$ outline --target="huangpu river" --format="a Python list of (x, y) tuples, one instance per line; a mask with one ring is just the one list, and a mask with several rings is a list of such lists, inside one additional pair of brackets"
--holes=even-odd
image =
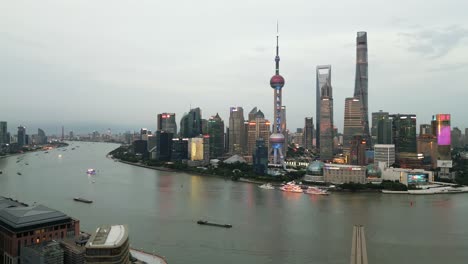
[[(31, 204), (36, 202), (61, 211), (80, 220), (82, 230), (92, 232), (100, 224), (125, 224), (129, 225), (131, 246), (164, 256), (170, 264), (178, 263), (335, 263), (344, 264), (350, 261), (352, 231), (353, 225), (360, 224), (365, 226), (369, 263), (387, 263), (468, 264), (468, 194), (452, 194), (420, 196), (367, 193), (334, 193), (325, 197), (261, 189), (255, 184), (236, 182), (221, 178), (152, 170), (120, 163), (105, 157), (118, 144), (71, 142), (69, 147), (43, 152), (34, 152), (0, 159), (0, 195), (10, 197)], [(231, 229), (196, 225), (198, 219), (206, 219), (214, 222), (234, 225)], [(77, 196), (93, 200), (92, 205), (72, 201)], [(96, 169), (96, 175), (90, 176), (85, 173), (90, 168)]]

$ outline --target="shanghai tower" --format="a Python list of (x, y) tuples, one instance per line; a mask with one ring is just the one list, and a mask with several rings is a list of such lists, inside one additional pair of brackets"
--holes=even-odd
[(355, 86), (354, 97), (360, 100), (361, 104), (361, 119), (362, 133), (364, 138), (369, 142), (370, 140), (369, 126), (368, 111), (368, 61), (367, 38), (367, 32), (357, 32), (356, 43), (357, 47), (356, 54), (356, 67)]

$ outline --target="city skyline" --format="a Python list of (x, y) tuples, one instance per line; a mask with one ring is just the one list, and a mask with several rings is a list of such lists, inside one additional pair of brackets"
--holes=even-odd
[[(229, 4), (207, 18), (199, 18), (182, 9), (179, 22), (168, 16), (154, 17), (152, 11), (159, 9), (148, 2), (128, 7), (116, 2), (108, 20), (100, 20), (100, 12), (88, 12), (86, 5), (77, 3), (70, 9), (66, 4), (45, 1), (39, 6), (8, 3), (3, 18), (6, 26), (0, 36), (1, 54), (6, 59), (0, 62), (2, 84), (8, 89), (9, 99), (1, 105), (2, 120), (9, 121), (9, 128), (23, 124), (29, 128), (30, 119), (39, 124), (31, 126), (34, 131), (44, 123), (52, 123), (59, 127), (65, 122), (102, 124), (106, 127), (118, 127), (125, 130), (147, 127), (155, 131), (155, 114), (174, 111), (179, 120), (191, 105), (203, 108), (205, 118), (218, 113), (223, 120), (229, 120), (229, 106), (242, 106), (245, 110), (257, 106), (265, 111), (266, 118), (273, 119), (269, 89), (266, 81), (270, 77), (271, 53), (271, 37), (275, 30), (273, 23), (278, 18), (282, 25), (282, 44), (284, 76), (288, 81), (288, 93), (283, 104), (288, 107), (288, 126), (290, 130), (303, 126), (303, 117), (315, 115), (315, 81), (314, 70), (317, 65), (330, 64), (334, 70), (334, 100), (342, 103), (354, 86), (355, 68), (355, 34), (359, 31), (368, 31), (370, 73), (369, 92), (369, 114), (381, 109), (390, 113), (415, 113), (419, 124), (429, 122), (433, 113), (452, 113), (452, 127), (468, 128), (468, 121), (463, 119), (463, 110), (457, 107), (468, 94), (464, 86), (468, 77), (462, 75), (463, 68), (467, 68), (464, 43), (468, 40), (468, 30), (462, 26), (466, 20), (461, 11), (463, 4), (437, 3), (428, 4), (425, 12), (411, 12), (420, 8), (418, 3), (409, 3), (404, 11), (394, 12), (398, 4), (387, 5), (386, 11), (360, 13), (355, 17), (357, 8), (348, 3), (336, 12), (328, 12), (332, 17), (341, 18), (322, 27), (309, 28), (321, 19), (308, 15), (305, 8), (295, 3), (265, 8), (263, 4), (251, 5), (246, 13), (247, 19), (240, 21), (228, 15), (243, 5)], [(335, 126), (342, 132), (344, 104), (335, 104)], [(439, 88), (445, 86), (443, 94), (458, 96), (433, 104), (441, 94)], [(137, 19), (128, 21), (119, 19), (135, 13), (142, 15)], [(39, 95), (59, 97), (51, 102), (37, 99)], [(210, 2), (192, 6), (203, 13)], [(330, 11), (336, 9), (336, 4), (326, 3), (323, 8)], [(160, 24), (164, 21), (171, 24), (171, 34)], [(44, 18), (43, 14), (64, 14), (59, 17)], [(173, 9), (172, 4), (166, 2), (161, 8)], [(211, 24), (212, 19), (219, 19), (217, 27)], [(196, 39), (189, 45), (185, 43), (185, 39)], [(127, 107), (129, 100), (136, 103), (131, 108)], [(257, 12), (261, 18), (247, 16)], [(369, 23), (377, 14), (380, 20)], [(371, 10), (377, 7), (372, 3), (367, 7)], [(238, 85), (238, 78), (243, 79), (243, 85)], [(187, 21), (194, 22), (187, 29)], [(56, 133), (45, 128), (46, 133)], [(63, 23), (55, 24), (56, 18)], [(45, 13), (35, 12), (38, 8)], [(429, 110), (427, 104), (434, 105)]]

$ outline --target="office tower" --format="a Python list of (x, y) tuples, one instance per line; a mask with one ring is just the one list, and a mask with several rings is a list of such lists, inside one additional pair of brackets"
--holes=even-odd
[(321, 92), (319, 125), (318, 134), (320, 143), (320, 159), (323, 161), (328, 161), (333, 159), (334, 139), (333, 111), (333, 103), (332, 88), (330, 83), (328, 80), (321, 88)]
[(201, 136), (197, 137), (191, 138), (189, 140), (188, 148), (189, 160), (192, 161), (198, 162), (204, 165), (208, 164), (209, 162), (210, 157), (209, 152), (209, 137), (207, 136)]
[(157, 141), (156, 134), (152, 135), (149, 135), (147, 139), (147, 150), (149, 153), (151, 159), (156, 159), (156, 153)]
[(189, 139), (185, 138), (176, 138), (178, 139), (173, 139), (172, 148), (172, 158), (171, 156), (172, 161), (178, 161), (187, 160), (188, 158), (188, 143)]
[(242, 154), (245, 150), (244, 151), (245, 139), (244, 118), (243, 107), (230, 107), (229, 128), (229, 154)]
[(398, 164), (403, 168), (417, 168), (421, 166), (422, 160), (419, 160), (417, 153), (416, 125), (416, 115), (412, 114), (398, 114), (389, 116), (392, 120), (392, 132), (393, 144), (395, 145), (396, 159)]
[(351, 142), (355, 136), (363, 136), (362, 124), (361, 117), (361, 104), (359, 98), (346, 98), (345, 101), (344, 124), (343, 137), (343, 153), (349, 153), (351, 146)]
[(207, 130), (209, 136), (210, 150), (210, 158), (214, 159), (215, 158), (221, 157), (224, 153), (224, 122), (220, 117), (218, 113), (216, 115), (211, 117), (208, 121), (208, 126)]
[(317, 129), (315, 134), (316, 142), (316, 147), (320, 149), (320, 122), (321, 108), (322, 88), (326, 83), (330, 83), (331, 85), (331, 65), (320, 65), (316, 67), (316, 125)]
[(37, 140), (36, 144), (43, 145), (43, 144), (47, 144), (47, 137), (45, 133), (42, 129), (40, 129), (39, 127), (37, 136)]
[(453, 148), (458, 148), (462, 147), (463, 142), (462, 141), (462, 134), (461, 130), (457, 127), (454, 127), (452, 131), (451, 132), (452, 144)]
[(278, 33), (276, 37), (277, 43), (276, 50), (275, 63), (276, 67), (275, 71), (275, 75), (270, 79), (270, 85), (274, 90), (274, 112), (273, 132), (270, 138), (270, 145), (273, 150), (273, 164), (282, 164), (285, 168), (284, 157), (284, 147), (285, 139), (284, 132), (282, 129), (283, 124), (286, 126), (285, 120), (282, 120), (283, 113), (282, 104), (282, 89), (285, 83), (284, 78), (280, 75), (279, 70), (279, 64), (280, 60), (279, 53), (279, 38)]
[(74, 133), (75, 132), (71, 131), (69, 133), (69, 139), (72, 140), (74, 139)]
[(367, 165), (366, 162), (366, 155), (367, 143), (365, 139), (362, 135), (353, 135), (350, 141), (349, 148), (349, 157), (348, 164), (353, 165), (358, 165), (362, 166)]
[(22, 248), (52, 240), (77, 239), (80, 231), (80, 221), (75, 219), (61, 212), (39, 204), (29, 205), (16, 201), (10, 198), (0, 197), (0, 263), (20, 263), (20, 259)]
[(248, 117), (248, 121), (254, 120), (258, 111), (257, 107), (255, 107), (249, 112)]
[(392, 166), (395, 162), (395, 146), (392, 144), (377, 144), (375, 145), (374, 146), (374, 163), (377, 164), (380, 162), (384, 162), (386, 163), (386, 167), (388, 167)]
[(26, 246), (21, 248), (20, 259), (22, 264), (37, 264), (35, 263), (42, 264), (64, 264), (64, 251), (61, 247), (59, 242), (55, 241), (48, 241), (43, 243)]
[(89, 264), (98, 263), (113, 263), (130, 264), (130, 252), (129, 250), (130, 246), (128, 231), (128, 227), (125, 225), (102, 225), (95, 230), (85, 246), (85, 263)]
[(255, 173), (261, 175), (263, 175), (267, 173), (268, 165), (268, 148), (265, 143), (265, 140), (262, 138), (260, 138), (256, 140), (256, 144), (254, 153), (253, 154), (253, 168)]
[(64, 141), (64, 135), (65, 137), (64, 132), (64, 126), (62, 126), (62, 132), (61, 130), (62, 134), (61, 137), (61, 141)]
[(144, 141), (148, 140), (148, 136), (150, 133), (150, 131), (146, 128), (141, 128), (140, 131), (140, 140), (146, 140)]
[(196, 137), (202, 134), (202, 126), (201, 109), (199, 108), (194, 108), (189, 111), (189, 113), (185, 114), (182, 118), (180, 124), (181, 122), (180, 129), (180, 136), (185, 138), (189, 138)]
[(391, 144), (392, 142), (392, 121), (389, 117), (389, 113), (388, 112), (384, 112), (381, 110), (377, 112), (372, 113), (372, 130), (371, 128), (372, 136), (372, 143), (375, 144)]
[(268, 149), (269, 147), (268, 140), (270, 136), (270, 121), (266, 120), (263, 113), (259, 109), (255, 115), (255, 119), (248, 121), (247, 140), (247, 155), (252, 156), (256, 145), (256, 140), (261, 138), (265, 140), (265, 144)]
[(208, 120), (204, 119), (201, 119), (202, 129), (202, 134), (208, 134)]
[(305, 149), (312, 150), (313, 146), (313, 133), (314, 129), (313, 118), (311, 117), (306, 117), (303, 131), (303, 146)]
[(368, 62), (367, 39), (367, 32), (358, 32), (356, 39), (356, 68), (355, 87), (354, 96), (360, 100), (361, 104), (361, 117), (363, 129), (362, 129), (364, 137), (370, 139), (369, 134), (368, 108)]
[(21, 147), (25, 145), (26, 143), (26, 128), (24, 126), (20, 126), (18, 127), (17, 138), (17, 142), (19, 147)]
[(160, 131), (165, 131), (171, 133), (175, 136), (177, 134), (177, 130), (176, 117), (175, 113), (162, 113), (157, 115), (157, 130)]
[(424, 168), (429, 169), (435, 169), (437, 165), (437, 137), (432, 134), (432, 128), (422, 127), (428, 125), (420, 125), (420, 133), (417, 139), (417, 153), (423, 154), (422, 160), (422, 164)]
[[(452, 144), (451, 129), (451, 123), (450, 125), (451, 118), (450, 114), (437, 114), (433, 115), (431, 123), (432, 129), (432, 133), (437, 139), (437, 160), (451, 160), (451, 148)], [(460, 133), (461, 136), (461, 130)]]
[(430, 135), (434, 134), (432, 132), (432, 126), (429, 124), (420, 124), (420, 128), (419, 133), (420, 137), (422, 135)]
[(156, 152), (155, 159), (161, 161), (170, 161), (171, 159), (172, 150), (173, 136), (175, 134), (163, 131), (157, 131), (155, 136), (156, 138)]
[(7, 122), (5, 121), (0, 121), (0, 144), (9, 144), (9, 141), (7, 127)]

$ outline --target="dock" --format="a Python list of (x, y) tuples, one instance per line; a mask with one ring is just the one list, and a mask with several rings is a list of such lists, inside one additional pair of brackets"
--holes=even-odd
[(353, 228), (353, 233), (351, 251), (351, 258), (350, 263), (353, 264), (368, 264), (367, 253), (366, 243), (365, 236), (364, 227), (361, 225), (355, 225)]

